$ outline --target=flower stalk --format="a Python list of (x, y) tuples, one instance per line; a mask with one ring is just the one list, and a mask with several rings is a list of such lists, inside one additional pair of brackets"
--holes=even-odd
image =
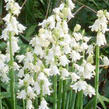
[(63, 103), (62, 99), (63, 89), (63, 81), (60, 77), (59, 84), (59, 88), (58, 92), (59, 90), (58, 97), (58, 102), (57, 109), (61, 109), (62, 107), (62, 101)]
[(54, 89), (54, 96), (53, 94), (54, 100), (53, 109), (57, 109), (57, 75), (54, 75), (54, 79), (53, 77), (54, 81), (53, 80)]
[(40, 103), (42, 101), (43, 97), (43, 81), (41, 81), (40, 85), (41, 89), (40, 96)]
[(83, 109), (83, 92), (82, 90), (79, 94), (80, 98), (80, 109)]
[(83, 109), (83, 91), (80, 91), (77, 96), (77, 98), (76, 109)]
[(11, 97), (12, 109), (16, 109), (16, 105), (15, 92), (15, 76), (13, 66), (14, 59), (13, 61), (12, 47), (12, 36), (10, 31), (9, 36), (9, 43), (10, 57), (10, 61), (9, 65), (10, 69), (9, 74), (10, 72), (10, 87)]
[(70, 107), (70, 101), (72, 97), (72, 90), (70, 90), (67, 95), (66, 105), (66, 109), (69, 109)]
[(97, 100), (98, 96), (99, 84), (99, 55), (100, 49), (99, 51), (99, 46), (97, 44), (96, 49), (96, 70), (95, 83), (95, 91), (96, 93), (94, 103), (94, 109), (98, 108), (97, 107)]
[(65, 109), (66, 101), (67, 91), (66, 87), (67, 81), (65, 80), (63, 80), (63, 91), (64, 89), (63, 94), (63, 98), (62, 103), (63, 109)]
[(71, 105), (71, 107), (70, 105), (71, 109), (75, 109), (75, 104), (76, 98), (76, 94), (73, 90), (72, 94)]
[(23, 98), (23, 109), (25, 109), (25, 100)]

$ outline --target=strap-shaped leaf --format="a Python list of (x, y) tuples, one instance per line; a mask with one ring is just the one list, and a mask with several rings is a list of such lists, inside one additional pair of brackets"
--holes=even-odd
[(107, 98), (104, 96), (100, 95), (103, 101), (104, 101), (109, 103), (109, 98)]
[[(84, 108), (84, 109), (92, 109), (93, 104), (95, 97), (93, 97), (86, 105)], [(89, 107), (90, 107), (91, 108), (89, 108)]]
[(98, 94), (98, 99), (101, 104), (103, 107), (103, 109), (106, 109), (106, 106), (103, 99), (102, 98), (100, 94)]

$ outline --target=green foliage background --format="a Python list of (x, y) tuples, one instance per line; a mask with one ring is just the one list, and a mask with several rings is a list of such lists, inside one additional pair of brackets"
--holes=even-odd
[[(38, 23), (42, 21), (43, 19), (48, 18), (46, 17), (52, 14), (52, 12), (53, 8), (57, 7), (63, 0), (15, 0), (22, 6), (23, 4), (23, 8), (19, 17), (18, 18), (21, 23), (27, 27), (26, 31), (21, 35), (19, 37), (20, 39), (19, 44), (21, 47), (20, 53), (24, 53), (28, 50), (29, 46), (29, 40), (36, 34), (37, 34), (39, 28)], [(72, 31), (74, 26), (77, 23), (82, 25), (82, 29), (83, 27), (86, 31), (87, 35), (91, 35), (93, 36), (96, 34), (91, 34), (91, 32), (89, 28), (88, 27), (93, 24), (94, 20), (96, 19), (96, 15), (93, 11), (86, 7), (89, 7), (94, 10), (97, 11), (101, 9), (107, 9), (108, 12), (109, 10), (109, 0), (73, 0), (76, 5), (76, 6), (75, 10), (79, 9), (81, 6), (85, 6), (77, 13), (76, 12), (75, 18), (74, 18), (69, 22), (69, 26)], [(108, 67), (104, 70), (105, 69), (101, 69), (100, 78), (100, 88), (99, 92), (103, 95), (109, 98), (109, 69)], [(0, 0), (0, 35), (4, 27), (4, 23), (2, 20), (3, 17), (5, 16), (6, 12), (4, 8), (5, 5), (4, 0)], [(108, 44), (105, 47), (101, 47), (101, 54), (105, 55), (109, 57), (109, 33), (108, 31), (106, 35)], [(6, 43), (2, 40), (0, 40), (0, 50), (3, 52), (5, 52)], [(109, 109), (109, 104), (107, 103), (106, 102), (107, 109)], [(7, 100), (8, 99), (5, 99), (6, 103), (8, 103)], [(87, 100), (84, 101), (87, 103)], [(102, 108), (102, 109), (104, 108), (100, 105)], [(4, 87), (3, 91), (5, 89)], [(5, 106), (5, 101), (4, 104)], [(95, 38), (94, 36), (93, 38)]]

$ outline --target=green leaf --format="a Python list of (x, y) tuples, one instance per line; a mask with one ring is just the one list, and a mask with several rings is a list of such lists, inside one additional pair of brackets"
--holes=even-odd
[(92, 2), (98, 7), (97, 2), (96, 4), (95, 0), (89, 0)]
[(99, 95), (103, 101), (108, 102), (109, 104), (109, 98), (106, 98), (106, 97), (99, 94)]
[(100, 94), (98, 94), (98, 99), (103, 107), (103, 109), (107, 109), (106, 108), (105, 104)]
[(40, 2), (44, 5), (45, 4), (43, 0), (40, 0)]
[(3, 42), (0, 42), (0, 49), (1, 51), (5, 50), (6, 46), (7, 46), (5, 42), (1, 41)]
[(91, 109), (92, 106), (95, 98), (93, 97), (86, 105), (84, 108), (85, 109), (89, 109), (90, 106), (90, 109)]
[(33, 33), (35, 30), (37, 25), (33, 25), (29, 27), (26, 32), (26, 37), (29, 38), (30, 38)]
[(1, 99), (5, 98), (9, 98), (10, 97), (10, 93), (6, 92), (1, 92), (0, 94), (0, 98), (3, 98)]

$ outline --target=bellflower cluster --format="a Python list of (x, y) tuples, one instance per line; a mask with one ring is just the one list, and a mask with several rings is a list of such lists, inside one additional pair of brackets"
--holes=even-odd
[(8, 83), (9, 81), (8, 73), (9, 69), (8, 64), (7, 66), (8, 61), (7, 56), (1, 53), (0, 54), (0, 80), (4, 83)]
[[(89, 95), (90, 97), (93, 95), (95, 95), (95, 91), (93, 87), (86, 83), (85, 79), (90, 79), (94, 76), (94, 72), (95, 68), (92, 64), (93, 56), (93, 47), (91, 44), (89, 47), (88, 42), (90, 39), (89, 37), (85, 36), (79, 31), (81, 31), (81, 27), (78, 23), (75, 27), (73, 33), (70, 32), (68, 26), (67, 21), (68, 23), (69, 19), (73, 17), (73, 14), (71, 14), (71, 10), (74, 8), (74, 4), (69, 0), (68, 2), (67, 0), (67, 5), (63, 3), (58, 7), (60, 8), (56, 8), (53, 10), (54, 14), (49, 17), (41, 23), (38, 25), (42, 27), (39, 31), (38, 35), (31, 40), (30, 43), (34, 48), (34, 54), (41, 60), (43, 60), (43, 67), (46, 72), (48, 76), (53, 76), (58, 75), (64, 80), (70, 78), (72, 79), (72, 86), (71, 84), (72, 89), (76, 91), (76, 92), (79, 91), (83, 90), (85, 95)], [(71, 72), (65, 67), (72, 63), (73, 65), (74, 63), (74, 68), (75, 72)], [(84, 56), (81, 55), (85, 54), (87, 53), (88, 57), (87, 58), (83, 58)], [(81, 65), (77, 64), (77, 63), (83, 59), (82, 63)], [(44, 75), (44, 73), (40, 72), (39, 75)], [(69, 11), (66, 11), (70, 9), (70, 13), (69, 15)], [(81, 84), (81, 88), (80, 86)]]
[[(63, 3), (58, 7), (60, 8), (56, 8), (53, 10), (54, 14), (49, 17), (41, 23), (38, 25), (42, 27), (39, 31), (38, 35), (31, 40), (30, 43), (34, 49), (35, 50), (26, 53), (24, 57), (24, 55), (16, 56), (16, 57), (18, 60), (18, 62), (23, 63), (23, 68), (22, 66), (18, 73), (19, 79), (19, 90), (17, 98), (26, 100), (28, 102), (27, 104), (27, 109), (33, 109), (34, 107), (32, 104), (32, 102), (35, 98), (39, 96), (39, 95), (42, 96), (40, 104), (39, 109), (48, 109), (47, 103), (45, 99), (44, 98), (45, 95), (50, 95), (53, 90), (51, 90), (51, 86), (52, 84), (50, 81), (50, 76), (57, 75), (62, 75), (63, 80), (69, 76), (69, 71), (64, 67), (69, 64), (70, 61), (67, 56), (71, 51), (70, 45), (71, 37), (68, 33), (69, 29), (68, 30), (67, 20), (68, 20), (73, 17), (73, 15), (70, 11), (74, 8), (74, 4), (69, 0), (67, 5)], [(30, 92), (31, 94), (33, 96), (30, 96)], [(60, 66), (62, 66), (61, 70), (60, 67)], [(30, 104), (29, 106), (28, 104), (29, 102)]]
[[(3, 68), (2, 66), (0, 77), (3, 77), (2, 80), (4, 82), (8, 81), (10, 79), (6, 76), (5, 72), (6, 73), (8, 74), (9, 68), (8, 69), (8, 65), (10, 58), (9, 59), (10, 54), (10, 50), (9, 39), (10, 35), (12, 40), (11, 39), (12, 44), (11, 42), (12, 50), (12, 55), (14, 56), (15, 53), (20, 49), (18, 45), (18, 37), (14, 37), (14, 36), (19, 34), (23, 32), (26, 28), (27, 27), (25, 27), (21, 24), (18, 22), (16, 17), (20, 14), (21, 7), (13, 0), (5, 0), (6, 5), (5, 7), (7, 12), (8, 12), (6, 16), (3, 19), (5, 23), (5, 28), (2, 32), (1, 38), (5, 40), (6, 42), (7, 40), (7, 44), (6, 53), (5, 55), (1, 54), (0, 55), (1, 59), (0, 59), (3, 65), (2, 64)], [(14, 64), (14, 69), (17, 70), (19, 69), (19, 67), (17, 63), (16, 62), (12, 63)]]
[[(8, 14), (2, 19), (5, 21), (6, 27), (3, 31), (2, 34), (1, 38), (3, 38), (3, 39), (8, 41), (9, 39), (10, 34), (12, 37), (12, 47), (13, 55), (20, 49), (17, 43), (18, 42), (18, 38), (16, 37), (14, 37), (14, 36), (19, 34), (23, 32), (26, 28), (21, 24), (18, 22), (16, 18), (20, 13), (21, 7), (17, 4), (19, 3), (17, 3), (13, 0), (5, 0), (6, 4), (6, 9), (8, 12)], [(7, 53), (9, 53), (9, 42), (7, 42)]]
[[(48, 65), (48, 75), (52, 76), (55, 75), (62, 75), (63, 80), (69, 76), (69, 73), (65, 67), (70, 63), (69, 57), (68, 55), (71, 51), (71, 44), (72, 40), (71, 37), (72, 37), (69, 33), (68, 34), (69, 30), (67, 23), (68, 19), (73, 17), (73, 14), (71, 14), (71, 10), (74, 8), (74, 4), (69, 0), (67, 5), (63, 3), (57, 8), (56, 8), (53, 10), (54, 14), (49, 17), (41, 23), (39, 25), (43, 27), (39, 30), (39, 33), (36, 37), (32, 39), (30, 43), (34, 48), (34, 53), (39, 57), (45, 61), (46, 65), (47, 67)], [(66, 10), (66, 14), (65, 12)], [(70, 15), (69, 13), (70, 11)], [(60, 67), (61, 65), (61, 69)]]
[(92, 26), (90, 26), (91, 30), (97, 32), (97, 40), (96, 44), (99, 46), (104, 45), (108, 42), (106, 42), (105, 34), (108, 30), (109, 32), (108, 26), (109, 16), (109, 12), (105, 11), (107, 10), (102, 11), (104, 10), (100, 10), (97, 12), (97, 16), (98, 18)]
[[(85, 80), (89, 79), (89, 80), (94, 77), (95, 74), (94, 69), (95, 71), (95, 66), (93, 64), (93, 45), (88, 45), (88, 43), (90, 39), (90, 37), (84, 36), (84, 34), (80, 32), (81, 28), (81, 26), (77, 24), (74, 29), (73, 36), (73, 41), (74, 41), (76, 42), (72, 43), (72, 51), (70, 55), (71, 56), (74, 69), (75, 70), (71, 73), (72, 85), (71, 84), (72, 89), (76, 91), (77, 93), (77, 91), (81, 91), (82, 90), (85, 96), (86, 95), (87, 96), (88, 94), (91, 98), (93, 94), (94, 95), (95, 95), (95, 91), (93, 87), (86, 82)], [(79, 63), (81, 64), (78, 64)]]
[[(22, 69), (20, 69), (18, 74), (19, 80), (19, 91), (17, 95), (18, 95), (17, 98), (26, 100), (27, 102), (27, 106), (26, 104), (27, 109), (33, 109), (34, 107), (32, 101), (36, 99), (35, 98), (39, 95), (50, 95), (51, 91), (50, 89), (51, 85), (51, 84), (48, 79), (48, 73), (47, 75), (48, 69), (44, 69), (44, 66), (42, 61), (35, 56), (37, 55), (32, 52), (27, 52), (24, 57), (24, 55), (17, 55), (16, 57), (19, 63), (23, 63), (23, 67), (20, 68)], [(41, 104), (43, 104), (44, 100), (42, 100)], [(40, 109), (42, 109), (41, 107), (40, 105)]]

